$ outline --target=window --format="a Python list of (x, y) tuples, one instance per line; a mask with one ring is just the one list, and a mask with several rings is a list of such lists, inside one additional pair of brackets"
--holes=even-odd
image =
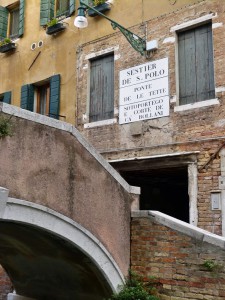
[(2, 94), (0, 94), (0, 102), (2, 102), (6, 103), (11, 104), (11, 91), (7, 92), (6, 92)]
[(19, 7), (14, 8), (16, 9), (11, 10), (9, 15), (10, 21), (9, 32), (9, 36), (12, 37), (17, 36), (19, 32)]
[(75, 0), (41, 0), (40, 15), (40, 24), (41, 26), (45, 26), (49, 21), (55, 17), (65, 16), (69, 16), (73, 14), (75, 10)]
[(69, 0), (56, 0), (56, 15), (57, 17), (63, 15), (67, 15), (69, 14), (70, 2)]
[(103, 120), (110, 119), (114, 117), (114, 55), (112, 54), (92, 60), (91, 59), (90, 74), (90, 99), (89, 118), (89, 122), (91, 122)]
[(34, 111), (41, 114), (46, 115), (48, 116), (49, 114), (50, 95), (50, 85), (49, 83), (41, 86), (37, 86), (36, 89), (36, 99), (34, 107)]
[(212, 26), (210, 22), (209, 24), (205, 24), (195, 28), (184, 31), (178, 33), (178, 52), (179, 74), (179, 95), (180, 105), (188, 104), (211, 99), (215, 98), (214, 74), (213, 57)]
[(8, 37), (12, 38), (17, 37), (19, 37), (23, 35), (24, 27), (24, 4), (25, 0), (20, 0), (18, 5), (13, 4), (8, 7), (4, 7), (0, 6), (0, 40), (5, 38)]
[(36, 112), (45, 115), (49, 116), (56, 119), (59, 119), (60, 94), (60, 75), (53, 75), (48, 81), (48, 82), (43, 85), (35, 84), (29, 84), (22, 86), (21, 91), (21, 108)]

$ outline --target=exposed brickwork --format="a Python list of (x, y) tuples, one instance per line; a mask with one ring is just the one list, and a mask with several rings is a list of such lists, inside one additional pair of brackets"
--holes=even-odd
[(7, 298), (7, 294), (11, 292), (12, 292), (12, 284), (4, 269), (3, 269), (0, 264), (0, 300), (6, 300)]
[[(79, 84), (84, 88), (78, 89), (78, 117), (77, 122), (79, 128), (91, 143), (103, 154), (106, 159), (125, 159), (129, 158), (171, 154), (181, 152), (200, 151), (197, 160), (197, 167), (201, 168), (214, 153), (218, 150), (225, 140), (224, 130), (225, 110), (225, 103), (224, 80), (225, 76), (223, 43), (225, 43), (225, 14), (225, 2), (216, 0), (206, 0), (204, 1), (196, 1), (196, 4), (187, 6), (179, 10), (148, 21), (144, 24), (140, 24), (130, 29), (142, 37), (147, 31), (147, 41), (157, 39), (159, 43), (159, 49), (149, 58), (144, 58), (129, 45), (124, 37), (118, 32), (114, 34), (81, 46), (81, 50), (78, 58), (79, 74)], [(119, 117), (117, 110), (119, 103), (119, 71), (131, 67), (167, 57), (169, 58), (169, 87), (171, 99), (178, 98), (176, 94), (176, 61), (175, 56), (176, 42), (165, 42), (165, 38), (174, 38), (175, 34), (170, 31), (171, 27), (203, 16), (212, 13), (216, 16), (212, 18), (213, 30), (214, 59), (216, 96), (219, 100), (219, 105), (210, 106), (176, 112), (173, 110), (177, 103), (170, 101), (170, 116), (157, 119), (142, 121), (142, 132), (138, 135), (131, 135), (132, 124), (116, 124), (105, 126), (100, 126), (84, 130), (83, 124), (88, 120), (82, 117), (88, 112), (87, 97), (89, 72), (88, 67), (88, 60), (86, 56), (107, 49), (114, 51), (115, 57), (115, 117)], [(198, 226), (218, 234), (222, 234), (221, 211), (212, 211), (210, 201), (210, 191), (219, 190), (220, 158), (218, 154), (209, 165), (198, 173)]]
[[(155, 276), (159, 285), (159, 290), (162, 295), (161, 300), (181, 300), (185, 299), (194, 300), (198, 299), (211, 300), (220, 300), (225, 299), (225, 250), (207, 243), (203, 243), (198, 240), (162, 225), (154, 222), (148, 217), (134, 217), (132, 221), (131, 254), (131, 265), (133, 270), (145, 276)], [(212, 272), (202, 265), (208, 260), (212, 260), (220, 266)]]

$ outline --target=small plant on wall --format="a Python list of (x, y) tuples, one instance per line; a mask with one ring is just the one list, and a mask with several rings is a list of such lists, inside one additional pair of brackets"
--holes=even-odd
[(157, 295), (158, 293), (156, 288), (155, 287), (155, 278), (149, 278), (148, 282), (144, 282), (142, 277), (130, 271), (129, 274), (129, 278), (126, 280), (125, 285), (121, 286), (120, 289), (119, 293), (115, 294), (114, 293), (110, 299), (107, 300), (160, 300), (160, 299)]
[(58, 18), (54, 18), (50, 20), (47, 24), (47, 28), (46, 33), (49, 35), (55, 34), (61, 31), (65, 30), (65, 28), (64, 24), (57, 19)]
[(7, 38), (3, 39), (0, 43), (0, 47), (7, 44), (12, 43), (12, 42), (10, 38)]
[[(92, 0), (92, 3), (91, 1), (90, 6), (94, 7), (97, 10), (102, 13), (109, 11), (111, 8), (110, 3), (109, 5), (108, 1), (104, 0)], [(88, 14), (90, 17), (94, 17), (98, 15), (96, 12), (90, 9), (88, 10)]]
[(47, 27), (50, 27), (56, 25), (58, 22), (57, 18), (55, 18), (51, 19), (47, 24)]
[(4, 39), (0, 41), (0, 52), (3, 53), (13, 50), (16, 48), (16, 44), (9, 38), (4, 38)]
[(107, 1), (105, 0), (93, 0), (94, 7), (95, 6), (97, 6), (105, 3)]
[(205, 260), (203, 264), (203, 266), (207, 271), (212, 272), (213, 275), (217, 275), (221, 270), (222, 272), (223, 266), (223, 265), (213, 260)]
[(7, 117), (6, 117), (2, 115), (0, 115), (0, 138), (3, 138), (7, 136), (12, 136), (13, 134), (13, 126), (11, 121), (11, 117), (13, 116)]

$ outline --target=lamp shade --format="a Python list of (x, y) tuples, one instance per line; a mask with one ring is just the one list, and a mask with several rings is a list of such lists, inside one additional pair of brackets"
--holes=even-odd
[(88, 22), (86, 17), (85, 14), (85, 10), (86, 10), (85, 8), (81, 6), (81, 7), (78, 8), (78, 14), (76, 18), (75, 17), (74, 25), (79, 28), (84, 28), (88, 26)]
[(86, 28), (88, 26), (88, 22), (86, 17), (82, 16), (77, 16), (75, 19), (74, 24), (76, 27), (81, 28)]

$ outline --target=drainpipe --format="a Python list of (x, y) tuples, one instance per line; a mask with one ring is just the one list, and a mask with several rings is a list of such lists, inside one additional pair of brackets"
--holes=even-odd
[(225, 149), (223, 148), (220, 152), (220, 160), (221, 176), (219, 178), (219, 188), (221, 191), (221, 206), (222, 224), (222, 236), (225, 236)]

